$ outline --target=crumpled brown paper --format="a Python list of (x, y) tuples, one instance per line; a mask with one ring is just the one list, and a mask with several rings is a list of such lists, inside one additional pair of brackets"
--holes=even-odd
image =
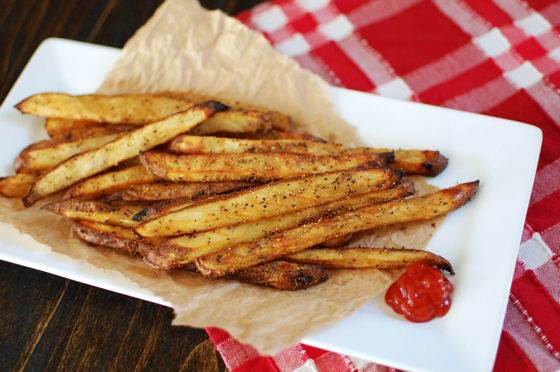
[[(248, 29), (236, 20), (216, 11), (209, 13), (192, 0), (167, 0), (125, 46), (121, 57), (98, 91), (105, 93), (150, 92), (169, 90), (191, 90), (205, 94), (244, 101), (288, 113), (297, 121), (297, 128), (350, 145), (360, 143), (352, 127), (337, 116), (329, 98), (328, 85), (316, 75), (300, 68), (296, 62), (276, 52), (261, 35)], [(139, 259), (104, 248), (87, 245), (72, 235), (69, 222), (60, 217), (39, 209), (40, 204), (24, 210), (19, 200), (0, 199), (0, 220), (9, 223), (55, 251), (107, 270), (115, 270), (173, 305), (176, 315), (174, 324), (201, 327), (215, 326), (226, 330), (240, 341), (254, 345), (261, 353), (272, 354), (295, 343), (305, 336), (351, 314), (363, 304), (388, 286), (396, 274), (374, 270), (347, 270), (331, 271), (329, 280), (324, 284), (299, 292), (288, 292), (244, 284), (231, 280), (210, 280), (188, 272), (176, 271), (167, 273), (150, 269)], [(435, 228), (431, 222), (384, 230), (361, 238), (361, 242), (375, 242), (376, 246), (419, 247), (427, 243)]]

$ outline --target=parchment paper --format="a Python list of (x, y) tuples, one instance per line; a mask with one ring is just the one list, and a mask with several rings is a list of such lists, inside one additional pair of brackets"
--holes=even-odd
[[(125, 46), (122, 56), (98, 91), (105, 93), (150, 92), (169, 90), (191, 90), (210, 95), (240, 100), (288, 113), (294, 117), (300, 130), (351, 145), (360, 143), (352, 127), (337, 116), (328, 96), (328, 85), (317, 76), (300, 68), (296, 62), (276, 52), (262, 36), (248, 29), (237, 21), (219, 12), (208, 12), (192, 0), (167, 0)], [(287, 292), (240, 283), (230, 280), (210, 280), (188, 272), (176, 271), (168, 273), (150, 269), (139, 259), (104, 248), (90, 246), (72, 236), (70, 224), (61, 217), (39, 209), (44, 202), (25, 210), (19, 200), (0, 199), (0, 220), (9, 223), (55, 251), (106, 270), (115, 270), (172, 304), (176, 314), (174, 324), (201, 327), (215, 326), (226, 330), (240, 341), (254, 345), (261, 353), (272, 354), (295, 343), (308, 334), (351, 314), (365, 302), (381, 292), (393, 281), (395, 273), (375, 270), (342, 270), (329, 272), (330, 278), (326, 283), (303, 291)], [(381, 230), (377, 234), (361, 236), (357, 244), (366, 242), (377, 247), (423, 247), (436, 227), (432, 222)]]

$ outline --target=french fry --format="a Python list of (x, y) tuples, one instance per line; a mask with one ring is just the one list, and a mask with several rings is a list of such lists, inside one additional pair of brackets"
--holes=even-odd
[[(307, 288), (321, 283), (328, 279), (328, 275), (324, 268), (316, 264), (304, 264), (282, 261), (275, 261), (246, 269), (230, 275), (230, 278), (257, 285), (261, 285), (284, 290), (298, 290)], [(77, 236), (90, 243), (114, 249), (128, 253), (143, 256), (159, 244), (161, 240), (152, 240), (142, 239), (135, 235), (131, 229), (90, 221), (79, 220), (72, 223), (72, 227)], [(187, 267), (190, 271), (194, 271), (194, 267)]]
[(162, 241), (159, 239), (140, 239), (131, 229), (124, 227), (116, 226), (98, 222), (82, 220), (76, 220), (72, 224), (73, 231), (82, 239), (90, 243), (111, 248), (129, 253), (136, 254), (143, 256)]
[(282, 258), (291, 262), (319, 264), (328, 269), (351, 269), (370, 268), (387, 269), (402, 268), (418, 262), (422, 262), (453, 274), (453, 270), (450, 262), (440, 256), (424, 250), (410, 249), (372, 248), (346, 248), (342, 249), (320, 248), (312, 248), (288, 255)]
[(191, 199), (206, 195), (226, 193), (243, 189), (258, 185), (258, 184), (247, 182), (224, 182), (202, 183), (183, 183), (162, 182), (158, 183), (152, 183), (132, 185), (122, 191), (121, 198), (128, 201), (155, 201), (184, 198)]
[(41, 208), (64, 216), (73, 220), (84, 220), (125, 227), (135, 227), (139, 223), (131, 218), (145, 208), (143, 206), (131, 205), (127, 206), (113, 207), (103, 203), (89, 200), (84, 200), (71, 199), (67, 200), (62, 200), (53, 202)]
[(281, 231), (291, 228), (306, 222), (316, 220), (373, 204), (405, 197), (414, 193), (414, 186), (412, 182), (405, 181), (393, 188), (344, 198), (324, 204), (309, 207), (304, 209), (254, 221), (183, 236), (171, 239), (160, 245), (147, 256), (146, 260), (151, 262), (153, 266), (167, 270), (174, 267), (181, 267), (194, 261), (196, 258), (212, 254), (219, 251), (233, 247), (240, 244), (250, 242)]
[[(178, 199), (173, 199), (156, 202), (146, 207), (133, 216), (133, 220), (140, 222), (144, 222), (154, 218), (162, 216), (185, 208), (196, 203), (189, 198), (180, 198)], [(206, 196), (207, 198), (211, 198), (211, 196)]]
[(223, 112), (218, 113), (190, 131), (191, 134), (196, 135), (204, 135), (220, 133), (256, 133), (269, 131), (271, 127), (271, 118), (269, 114), (253, 111), (228, 110)]
[(67, 119), (92, 121), (102, 123), (129, 124), (141, 125), (159, 121), (169, 116), (188, 109), (194, 104), (183, 100), (156, 95), (148, 94), (108, 95), (88, 95), (74, 96), (62, 93), (40, 93), (27, 98), (15, 106), (20, 112), (38, 116)]
[[(438, 152), (440, 151), (422, 150), (402, 150), (393, 150), (395, 155), (393, 160), (389, 165), (390, 167), (404, 171), (407, 174), (411, 174), (429, 176), (435, 176), (442, 172), (447, 166), (449, 160)], [(383, 153), (392, 150), (386, 149), (362, 148), (346, 149), (343, 153), (367, 153), (371, 152), (378, 153)]]
[(22, 197), (27, 194), (30, 187), (37, 177), (35, 174), (22, 173), (18, 173), (18, 174), (0, 178), (0, 195), (11, 198), (14, 197)]
[(341, 153), (342, 145), (333, 143), (325, 143), (309, 141), (288, 139), (270, 140), (258, 140), (205, 136), (181, 135), (172, 141), (169, 146), (169, 151), (178, 154), (202, 154), (225, 153), (289, 153), (319, 155), (337, 155)]
[(222, 104), (215, 102), (209, 102), (204, 104), (194, 106), (190, 109), (130, 132), (96, 150), (92, 150), (76, 155), (53, 168), (36, 180), (23, 200), (24, 206), (30, 206), (38, 200), (46, 196), (68, 187), (79, 181), (116, 165), (120, 162), (131, 158), (158, 145), (166, 142), (180, 134), (189, 130), (216, 112), (226, 109)]
[(325, 269), (320, 265), (295, 263), (279, 260), (252, 267), (242, 270), (230, 275), (230, 278), (256, 285), (261, 285), (283, 290), (298, 290), (305, 289), (320, 284), (328, 279), (328, 275)]
[(269, 262), (286, 255), (298, 252), (317, 245), (325, 241), (348, 234), (398, 223), (426, 220), (448, 213), (460, 207), (469, 201), (478, 189), (478, 181), (463, 184), (419, 197), (385, 203), (366, 207), (328, 218), (302, 225), (270, 236), (251, 243), (242, 244), (230, 249), (197, 259), (195, 263), (198, 270), (205, 276), (218, 277), (265, 262)]
[(266, 113), (270, 116), (271, 124), (274, 129), (285, 131), (290, 130), (292, 120), (289, 116), (276, 111), (269, 110), (261, 107), (237, 101), (237, 100), (220, 99), (198, 93), (190, 92), (162, 92), (161, 94), (167, 97), (178, 99), (181, 99), (195, 103), (200, 103), (212, 100), (219, 101), (232, 108), (238, 110), (252, 110)]
[(160, 177), (154, 175), (141, 165), (137, 165), (123, 169), (94, 176), (84, 180), (76, 184), (68, 190), (63, 197), (63, 199), (97, 199), (101, 197), (107, 196), (117, 191), (125, 189), (132, 185), (160, 181)]
[(305, 175), (322, 173), (359, 167), (372, 167), (384, 165), (391, 154), (325, 155), (304, 155), (285, 153), (274, 154), (268, 153), (244, 153), (176, 155), (159, 151), (150, 151), (140, 155), (141, 162), (149, 171), (167, 180), (185, 182), (212, 182), (233, 181), (266, 182), (273, 180), (293, 178)]
[(23, 150), (16, 158), (14, 162), (14, 167), (16, 172), (32, 173), (32, 172), (48, 170), (74, 155), (90, 150), (98, 148), (120, 137), (119, 133), (104, 136), (88, 138), (75, 141), (65, 141), (61, 142), (55, 141), (49, 146), (44, 146), (44, 142), (40, 148), (33, 148), (33, 145)]
[(128, 132), (138, 128), (138, 125), (120, 124), (109, 125), (104, 123), (100, 123), (88, 121), (52, 118), (47, 118), (45, 122), (45, 129), (49, 135), (54, 140), (66, 140), (71, 141), (94, 137), (98, 137), (118, 133)]
[(303, 209), (314, 205), (323, 204), (343, 198), (391, 188), (401, 180), (401, 173), (387, 169), (373, 169), (340, 171), (282, 181), (242, 191), (225, 197), (212, 199), (208, 201), (196, 203), (186, 208), (145, 222), (139, 226), (136, 231), (143, 236), (170, 236), (188, 234), (257, 220)]

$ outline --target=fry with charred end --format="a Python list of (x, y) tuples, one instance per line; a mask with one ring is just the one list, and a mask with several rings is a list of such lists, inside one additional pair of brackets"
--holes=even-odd
[(21, 112), (38, 116), (67, 119), (92, 121), (102, 123), (131, 124), (142, 125), (159, 121), (169, 116), (188, 109), (193, 106), (193, 103), (182, 100), (150, 94), (102, 95), (88, 95), (74, 96), (62, 93), (40, 93), (27, 98), (15, 106)]
[(267, 182), (274, 180), (293, 178), (306, 175), (323, 173), (360, 167), (373, 167), (385, 165), (392, 154), (318, 155), (304, 155), (285, 153), (242, 153), (208, 154), (176, 155), (158, 151), (150, 151), (140, 155), (141, 162), (149, 171), (167, 180), (185, 182), (215, 182), (234, 181)]
[(16, 158), (14, 162), (14, 167), (16, 172), (23, 172), (28, 173), (47, 170), (55, 166), (74, 155), (90, 150), (98, 148), (120, 137), (119, 133), (99, 137), (95, 137), (74, 141), (62, 141), (64, 142), (54, 141), (50, 146), (41, 146), (41, 148), (33, 148), (33, 145), (23, 150)]
[(160, 177), (154, 175), (147, 170), (142, 165), (138, 165), (112, 172), (104, 173), (87, 179), (76, 184), (67, 191), (62, 199), (96, 199), (126, 188), (132, 185), (160, 181)]
[(105, 224), (98, 222), (82, 220), (77, 220), (72, 223), (73, 231), (82, 239), (90, 243), (111, 248), (129, 253), (136, 254), (143, 256), (162, 241), (159, 239), (141, 239), (129, 228)]
[(374, 204), (405, 197), (414, 193), (414, 186), (412, 182), (404, 181), (400, 184), (387, 190), (377, 191), (351, 197), (347, 197), (327, 203), (280, 215), (249, 222), (198, 233), (182, 236), (168, 240), (150, 253), (145, 259), (154, 266), (166, 270), (175, 267), (181, 267), (192, 262), (196, 258), (212, 254), (221, 250), (233, 247), (240, 244), (250, 242), (264, 237), (296, 226), (306, 222), (336, 215), (351, 210)]
[(319, 155), (339, 155), (342, 149), (342, 145), (333, 143), (325, 143), (309, 141), (288, 139), (270, 140), (259, 140), (220, 137), (183, 135), (178, 137), (169, 144), (169, 151), (178, 154), (203, 154), (226, 153), (289, 153)]
[(346, 197), (382, 190), (392, 187), (400, 181), (402, 173), (386, 168), (376, 168), (372, 169), (340, 171), (282, 181), (250, 189), (249, 191), (241, 191), (233, 195), (204, 202), (198, 203), (173, 213), (150, 220), (137, 227), (136, 232), (143, 236), (173, 236), (194, 233), (256, 220), (295, 211), (318, 204), (323, 204)]
[(196, 135), (204, 135), (220, 133), (255, 133), (268, 131), (271, 127), (271, 119), (269, 114), (253, 111), (248, 111), (229, 110), (218, 113), (190, 131), (191, 134)]
[(175, 199), (183, 198), (188, 199), (198, 198), (205, 195), (220, 194), (240, 190), (259, 185), (254, 183), (246, 182), (224, 182), (202, 183), (183, 183), (162, 182), (158, 183), (153, 183), (132, 185), (123, 190), (121, 198), (128, 201), (151, 201)]
[(181, 99), (195, 103), (200, 103), (213, 100), (221, 102), (235, 110), (250, 110), (259, 111), (270, 116), (271, 124), (274, 129), (285, 131), (289, 131), (291, 126), (292, 121), (289, 115), (283, 114), (277, 111), (270, 110), (265, 108), (249, 104), (235, 100), (230, 100), (221, 98), (217, 98), (193, 92), (162, 92), (160, 94), (170, 98)]
[(283, 290), (298, 290), (305, 289), (320, 284), (328, 279), (328, 275), (325, 269), (321, 265), (315, 264), (306, 264), (289, 262), (278, 260), (241, 270), (229, 276), (234, 279), (256, 285), (261, 285)]
[(99, 202), (87, 200), (70, 199), (52, 202), (41, 208), (64, 216), (73, 220), (84, 220), (125, 227), (135, 227), (139, 223), (131, 218), (145, 208), (142, 206), (134, 206), (134, 205), (114, 207)]
[(440, 256), (424, 250), (408, 249), (374, 248), (347, 248), (341, 249), (319, 248), (314, 249), (312, 248), (288, 255), (282, 258), (291, 262), (319, 264), (328, 269), (349, 269), (370, 268), (387, 269), (402, 268), (418, 262), (422, 262), (453, 274), (453, 270), (451, 264), (447, 260)]
[(18, 174), (0, 178), (0, 195), (11, 198), (12, 197), (22, 197), (26, 195), (33, 182), (37, 178), (35, 174), (21, 173)]
[(302, 225), (251, 243), (239, 245), (226, 251), (219, 252), (209, 256), (198, 258), (195, 262), (197, 268), (203, 275), (218, 277), (261, 263), (271, 261), (286, 255), (298, 252), (339, 236), (398, 223), (426, 220), (448, 213), (460, 207), (469, 201), (478, 189), (478, 181), (458, 185), (423, 196), (366, 207), (333, 217)]
[(23, 200), (25, 206), (29, 206), (38, 200), (46, 196), (68, 187), (83, 179), (91, 176), (116, 165), (120, 162), (131, 158), (158, 145), (166, 142), (180, 134), (189, 130), (213, 114), (226, 109), (222, 104), (215, 102), (210, 102), (203, 104), (197, 105), (188, 110), (130, 132), (98, 149), (89, 151), (76, 155), (53, 168), (36, 180)]
[[(422, 150), (394, 150), (394, 159), (389, 165), (390, 167), (404, 171), (406, 174), (413, 175), (435, 176), (442, 172), (447, 166), (449, 160), (438, 152), (440, 151)], [(368, 153), (373, 152), (375, 153), (392, 151), (388, 149), (362, 148), (344, 150), (344, 153)]]
[(349, 234), (341, 236), (340, 237), (325, 241), (320, 244), (320, 247), (325, 248), (338, 248), (346, 246), (351, 240), (353, 235), (352, 234)]

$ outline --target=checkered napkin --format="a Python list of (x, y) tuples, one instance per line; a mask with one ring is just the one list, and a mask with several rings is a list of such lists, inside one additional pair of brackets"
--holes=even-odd
[[(544, 133), (542, 151), (528, 211), (495, 366), (495, 371), (554, 371), (560, 369), (560, 92), (560, 0), (280, 0), (264, 4), (239, 15), (239, 19), (250, 27), (263, 33), (278, 50), (294, 58), (303, 66), (322, 76), (331, 84), (396, 98), (405, 99), (511, 119), (537, 125)], [(253, 347), (241, 344), (219, 329), (208, 329), (208, 333), (231, 371), (382, 371), (391, 369), (373, 363), (300, 344), (271, 357), (260, 357)]]

